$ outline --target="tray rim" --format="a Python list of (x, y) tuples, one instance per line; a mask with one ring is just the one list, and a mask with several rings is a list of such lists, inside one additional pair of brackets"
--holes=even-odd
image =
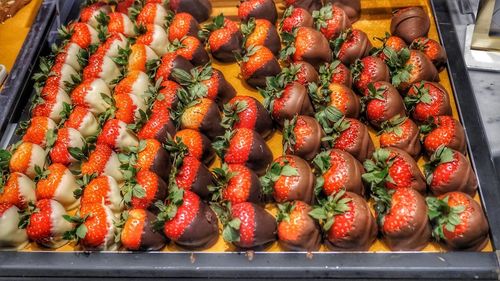
[[(0, 252), (0, 277), (62, 277), (66, 276), (83, 277), (205, 277), (232, 278), (242, 277), (309, 278), (327, 277), (342, 278), (427, 278), (498, 279), (500, 275), (499, 251), (491, 252), (453, 252), (441, 253), (437, 252), (331, 253), (327, 252), (313, 253), (312, 259), (307, 258), (306, 253), (277, 253), (255, 252), (251, 262), (244, 252), (222, 253), (192, 252), (150, 252), (142, 253), (122, 252), (118, 253), (102, 252)], [(496, 174), (476, 101), (461, 52), (458, 46), (459, 42), (449, 14), (448, 2), (444, 0), (429, 0), (441, 41), (452, 59), (448, 61), (448, 71), (456, 102), (460, 120), (464, 126), (468, 142), (468, 150), (478, 178), (482, 203), (490, 225), (490, 236), (494, 250), (500, 242), (500, 207), (496, 206), (500, 199), (500, 182)], [(50, 27), (53, 22), (46, 20), (47, 15), (55, 16), (56, 5), (55, 1), (46, 1), (39, 10), (36, 21), (29, 33), (13, 69), (13, 73), (20, 74), (9, 79), (0, 96), (0, 104), (11, 106), (9, 111), (3, 110), (0, 116), (0, 133), (11, 120), (19, 104), (20, 96), (27, 86), (26, 78), (34, 66)], [(10, 98), (7, 103), (1, 102), (5, 93)]]

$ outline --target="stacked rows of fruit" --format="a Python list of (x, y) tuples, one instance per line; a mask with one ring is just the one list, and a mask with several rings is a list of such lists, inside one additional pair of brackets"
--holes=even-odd
[[(125, 1), (113, 7), (104, 3), (90, 3), (82, 10), (80, 21), (61, 29), (62, 43), (49, 58), (41, 60), (41, 73), (34, 76), (37, 93), (33, 104), (31, 121), (22, 125), (22, 141), (1, 154), (3, 178), (0, 200), (0, 247), (22, 247), (30, 240), (55, 249), (74, 239), (83, 250), (115, 249), (120, 245), (129, 250), (159, 250), (170, 240), (185, 249), (207, 249), (219, 238), (219, 220), (223, 239), (241, 249), (261, 249), (277, 240), (285, 251), (316, 251), (323, 242), (332, 250), (367, 250), (379, 234), (391, 250), (419, 250), (426, 246), (432, 236), (450, 249), (480, 250), (487, 243), (488, 227), (480, 206), (472, 199), (477, 189), (476, 177), (466, 157), (464, 129), (452, 116), (449, 94), (436, 80), (446, 61), (446, 54), (438, 43), (426, 37), (430, 24), (427, 14), (419, 6), (402, 9), (393, 14), (391, 34), (379, 39), (383, 46), (373, 49), (367, 34), (351, 27), (360, 12), (359, 1), (345, 1), (289, 0), (280, 25), (273, 0), (250, 0), (240, 3), (238, 13), (241, 24), (219, 15), (201, 28), (199, 22), (207, 20), (211, 12), (210, 0), (153, 1)], [(236, 96), (236, 91), (220, 71), (211, 66), (209, 52), (218, 62), (239, 62), (243, 80), (262, 94), (265, 103), (248, 96)], [(283, 133), (283, 156), (274, 159), (266, 142), (276, 127)], [(375, 149), (366, 124), (378, 130), (381, 148)], [(423, 175), (416, 162), (423, 150), (429, 158)], [(278, 203), (277, 219), (263, 207), (270, 202)], [(217, 155), (223, 162), (211, 172), (208, 168)], [(372, 197), (377, 219), (372, 214), (366, 199)], [(70, 216), (67, 212), (77, 208), (76, 216)], [(421, 131), (425, 133), (421, 146)]]

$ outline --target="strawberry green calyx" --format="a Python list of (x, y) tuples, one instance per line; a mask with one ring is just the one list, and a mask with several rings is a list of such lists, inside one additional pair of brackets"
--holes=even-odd
[(273, 191), (274, 184), (278, 181), (281, 176), (289, 177), (292, 176), (299, 176), (298, 171), (295, 167), (291, 166), (285, 159), (284, 166), (277, 162), (273, 162), (267, 171), (265, 175), (260, 178), (260, 180), (263, 190), (263, 194), (271, 194)]
[(4, 149), (0, 149), (0, 167), (2, 171), (7, 171), (9, 166), (10, 160), (12, 156), (12, 153), (8, 150)]
[(432, 183), (434, 170), (440, 165), (446, 163), (452, 162), (454, 159), (454, 151), (449, 148), (443, 145), (442, 145), (438, 147), (438, 148), (431, 156), (429, 162), (428, 162), (424, 165), (424, 169), (426, 180), (429, 185)]
[(294, 149), (296, 142), (296, 136), (294, 132), (295, 127), (297, 122), (297, 115), (295, 115), (292, 119), (292, 120), (287, 119), (284, 121), (283, 134), (283, 151), (284, 153), (289, 150), (294, 153)]
[(333, 224), (335, 220), (335, 216), (344, 213), (349, 210), (348, 203), (352, 201), (352, 199), (344, 196), (345, 194), (345, 190), (341, 190), (336, 193), (332, 194), (325, 199), (321, 199), (318, 205), (313, 208), (309, 213), (310, 216), (320, 222), (324, 231), (329, 231)]
[(321, 139), (326, 142), (331, 146), (332, 146), (343, 131), (347, 130), (350, 126), (350, 121), (345, 119), (345, 117), (336, 107), (332, 106), (327, 106), (324, 110), (318, 111), (315, 115), (316, 120), (319, 122), (327, 136)]
[(110, 18), (105, 12), (101, 11), (100, 11), (98, 15), (95, 18), (99, 25), (99, 26), (106, 27), (108, 25)]
[(129, 211), (123, 211), (120, 215), (119, 219), (117, 220), (113, 223), (115, 228), (115, 237), (114, 241), (115, 243), (119, 243), (121, 240), (121, 234), (125, 225), (125, 224), (128, 219), (129, 215)]
[(63, 239), (68, 240), (77, 240), (84, 239), (88, 231), (88, 230), (84, 223), (88, 219), (89, 215), (88, 215), (84, 217), (77, 216), (63, 215), (63, 218), (74, 225), (73, 229), (64, 233), (63, 235)]
[(382, 43), (382, 46), (379, 48), (373, 48), (370, 53), (370, 55), (375, 56), (381, 54), (379, 53), (383, 53), (385, 48), (387, 48), (386, 45), (388, 40), (391, 36), (392, 35), (388, 32), (385, 32), (385, 33), (384, 37), (374, 37), (373, 39)]
[(340, 50), (344, 42), (348, 39), (352, 32), (352, 29), (348, 29), (346, 30), (341, 32), (339, 36), (336, 38), (332, 40), (330, 40), (330, 46), (332, 50), (335, 57), (336, 58), (338, 57)]
[(297, 28), (294, 28), (291, 33), (287, 32), (283, 32), (281, 33), (281, 37), (284, 47), (280, 52), (280, 59), (285, 60), (286, 60), (295, 53), (296, 49), (295, 44), (295, 39), (297, 35)]
[(410, 57), (410, 52), (408, 48), (403, 48), (401, 51), (397, 52), (390, 48), (384, 48), (383, 52), (387, 58), (386, 63), (389, 68), (392, 79), (391, 83), (397, 88), (401, 83), (409, 81), (412, 69), (412, 65), (406, 65), (406, 63)]
[(235, 123), (239, 121), (239, 117), (238, 114), (242, 112), (248, 108), (248, 105), (246, 101), (242, 100), (239, 100), (233, 103), (228, 103), (224, 104), (223, 109), (223, 115), (221, 123), (222, 127), (226, 129), (231, 129), (234, 125)]
[(432, 103), (432, 98), (429, 93), (429, 91), (425, 86), (425, 82), (423, 82), (418, 85), (412, 85), (413, 89), (416, 94), (417, 95), (408, 95), (404, 98), (404, 102), (409, 112), (413, 111), (414, 110), (417, 103), (421, 103), (430, 104)]
[(35, 85), (41, 88), (45, 83), (46, 80), (52, 75), (51, 73), (51, 69), (54, 63), (55, 62), (48, 57), (42, 57), (40, 58), (39, 69), (40, 71), (35, 73), (32, 77), (32, 81), (33, 79), (35, 81)]
[(44, 179), (46, 179), (50, 174), (50, 170), (47, 169), (45, 170), (41, 167), (37, 165), (34, 168), (35, 172), (35, 176), (34, 181), (36, 183), (41, 180)]
[(373, 160), (371, 159), (366, 160), (363, 164), (366, 171), (362, 176), (362, 178), (366, 183), (370, 184), (371, 188), (377, 188), (383, 186), (384, 183), (389, 182), (394, 183), (393, 179), (389, 176), (389, 168), (392, 164), (395, 157), (391, 157), (390, 150), (381, 148), (374, 152), (373, 156)]
[(20, 229), (25, 229), (29, 226), (30, 222), (30, 218), (32, 214), (40, 212), (38, 208), (36, 208), (35, 202), (31, 201), (28, 202), (28, 206), (26, 209), (19, 213), (20, 217), (18, 225), (19, 230)]
[(255, 20), (256, 22), (256, 19), (252, 17), (245, 23), (241, 23), (240, 28), (240, 30), (242, 34), (244, 37), (244, 43), (243, 41), (242, 45), (245, 46), (246, 40), (245, 38), (249, 36), (255, 29), (256, 25)]
[(317, 175), (314, 191), (316, 196), (318, 196), (322, 193), (322, 189), (324, 185), (324, 178), (322, 175), (329, 170), (331, 166), (331, 162), (330, 153), (329, 151), (325, 151), (321, 152), (314, 158), (312, 162), (313, 164), (316, 168), (320, 175), (318, 177)]
[(332, 63), (320, 65), (319, 72), (318, 70), (320, 80), (322, 85), (327, 85), (329, 84), (331, 80), (333, 75), (339, 72), (338, 66), (342, 63), (338, 60), (334, 60)]
[(284, 75), (281, 73), (274, 77), (266, 77), (266, 88), (259, 90), (260, 95), (264, 97), (263, 105), (269, 112), (273, 112), (274, 102), (275, 100), (280, 98), (283, 94), (285, 88), (288, 83), (286, 80)]
[(91, 174), (82, 174), (84, 175), (80, 178), (76, 180), (76, 182), (79, 187), (80, 188), (75, 189), (73, 193), (73, 194), (76, 199), (80, 198), (83, 194), (84, 188), (94, 179), (98, 176), (98, 173), (95, 173)]
[(282, 30), (283, 28), (284, 23), (285, 19), (291, 16), (292, 15), (295, 8), (293, 5), (288, 6), (283, 12), (282, 18), (281, 19), (279, 23), (279, 29)]
[(83, 146), (84, 147), (68, 147), (68, 153), (74, 158), (79, 161), (84, 161), (88, 160), (88, 155), (94, 150), (95, 146), (94, 144), (88, 144), (86, 140), (82, 138)]
[(284, 202), (286, 203), (277, 204), (278, 212), (276, 218), (277, 222), (279, 223), (283, 221), (288, 222), (289, 222), (290, 218), (290, 215), (294, 209), (296, 205), (296, 202)]
[(217, 16), (213, 18), (213, 21), (204, 25), (200, 31), (199, 30), (198, 36), (203, 39), (207, 39), (209, 37), (210, 33), (216, 30), (220, 29), (224, 27), (225, 19), (223, 13), (222, 13)]
[(430, 39), (428, 38), (426, 38), (422, 40), (414, 40), (411, 44), (409, 48), (412, 49), (422, 51), (420, 52), (425, 52), (427, 48), (427, 46), (426, 46)]
[(403, 135), (403, 131), (401, 127), (401, 126), (408, 118), (409, 117), (397, 115), (386, 121), (384, 121), (381, 125), (381, 129), (377, 134), (377, 135), (381, 135), (383, 133), (393, 133), (397, 136), (400, 137)]
[(330, 95), (331, 91), (328, 87), (328, 86), (330, 82), (325, 82), (321, 81), (321, 86), (314, 82), (308, 84), (307, 87), (308, 92), (312, 102), (314, 106), (317, 110), (321, 110), (325, 108), (328, 103), (330, 103), (331, 99)]
[(210, 206), (214, 212), (215, 212), (223, 226), (222, 237), (227, 242), (236, 242), (240, 241), (240, 235), (239, 231), (241, 223), (240, 219), (231, 217), (231, 202), (224, 202), (222, 203), (212, 203)]
[(146, 191), (137, 181), (137, 177), (136, 177), (138, 170), (131, 166), (130, 165), (128, 169), (123, 171), (123, 174), (125, 179), (125, 183), (121, 190), (122, 190), (123, 200), (125, 204), (130, 205), (132, 201), (132, 198), (144, 198), (146, 195)]
[(383, 225), (386, 214), (390, 211), (392, 203), (392, 195), (396, 190), (388, 190), (383, 187), (378, 185), (374, 185), (371, 189), (371, 196), (374, 200), (374, 207), (377, 217), (377, 222), (379, 225)]
[(353, 80), (356, 81), (358, 80), (360, 76), (364, 69), (364, 65), (363, 62), (359, 59), (358, 59), (351, 65), (350, 69), (352, 76)]
[(320, 30), (322, 28), (326, 28), (328, 25), (328, 21), (332, 19), (333, 17), (333, 7), (331, 3), (326, 4), (328, 5), (323, 6), (320, 10), (316, 10), (312, 12), (312, 16), (314, 20), (315, 24), (317, 30)]
[[(127, 43), (125, 47), (125, 48), (118, 46), (118, 56), (116, 57), (112, 57), (111, 60), (117, 64), (120, 67), (125, 68), (128, 63), (128, 59), (131, 52), (130, 43), (127, 39)], [(125, 72), (124, 75), (122, 76), (125, 76)]]
[(209, 63), (201, 68), (193, 68), (189, 73), (184, 70), (177, 68), (173, 68), (173, 76), (179, 81), (182, 86), (186, 87), (189, 94), (193, 97), (199, 98), (203, 98), (207, 96), (208, 87), (200, 82), (208, 80), (213, 76), (213, 69), (210, 63)]
[(212, 144), (212, 146), (219, 158), (224, 159), (225, 154), (227, 149), (228, 149), (230, 142), (235, 132), (234, 130), (226, 130), (226, 131), (223, 136), (218, 136)]
[(460, 214), (465, 211), (466, 207), (462, 205), (450, 207), (448, 204), (449, 197), (447, 196), (442, 199), (439, 199), (435, 197), (427, 197), (426, 201), (428, 208), (428, 216), (433, 226), (432, 234), (434, 238), (438, 240), (442, 240), (446, 239), (444, 233), (444, 229), (450, 232), (454, 232), (457, 225), (461, 224)]
[(258, 46), (252, 45), (243, 50), (242, 54), (236, 53), (235, 54), (236, 59), (238, 64), (240, 64), (243, 62), (247, 62), (251, 56), (253, 56), (258, 50), (262, 48), (262, 46)]
[(214, 178), (215, 184), (213, 185), (209, 185), (208, 188), (209, 191), (212, 192), (212, 201), (214, 202), (218, 202), (222, 200), (222, 192), (229, 182), (235, 175), (235, 173), (234, 172), (230, 172), (227, 163), (223, 163), (221, 167), (219, 168), (215, 168), (213, 171)]
[(427, 134), (431, 132), (434, 129), (438, 127), (438, 125), (435, 121), (437, 120), (433, 117), (430, 117), (426, 122), (419, 126), (421, 134)]
[(154, 205), (158, 208), (159, 212), (157, 216), (157, 220), (153, 223), (153, 227), (158, 230), (162, 229), (165, 223), (171, 220), (176, 216), (178, 208), (183, 204), (184, 190), (178, 187), (175, 181), (175, 177), (171, 177), (169, 183), (169, 193), (166, 200), (166, 204), (158, 200)]
[(280, 75), (284, 76), (283, 77), (284, 81), (286, 81), (286, 84), (296, 81), (298, 79), (297, 75), (298, 75), (301, 69), (301, 65), (292, 63), (288, 66), (290, 67), (282, 68)]

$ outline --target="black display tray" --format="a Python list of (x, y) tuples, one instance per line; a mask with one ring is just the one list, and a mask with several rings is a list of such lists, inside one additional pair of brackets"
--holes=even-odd
[[(100, 279), (121, 277), (138, 278), (240, 278), (244, 279), (279, 278), (334, 278), (421, 279), (500, 279), (500, 272), (497, 246), (500, 242), (500, 183), (495, 172), (488, 144), (464, 61), (459, 46), (459, 42), (452, 23), (447, 0), (429, 0), (437, 22), (439, 34), (449, 56), (448, 68), (461, 121), (464, 126), (468, 141), (468, 151), (479, 181), (481, 199), (490, 224), (490, 235), (494, 252), (458, 252), (438, 253), (414, 252), (368, 253), (364, 252), (334, 253), (323, 252), (310, 255), (303, 253), (275, 253), (257, 252), (250, 255), (244, 252), (226, 253), (184, 252), (146, 252), (142, 253), (122, 252), (117, 253), (105, 252), (0, 252), (0, 280), (44, 278), (96, 278)], [(61, 1), (60, 14), (56, 15), (56, 2), (47, 2), (43, 4), (4, 89), (0, 96), (0, 128), (14, 127), (21, 116), (26, 113), (27, 101), (32, 92), (32, 83), (29, 79), (40, 54), (47, 54), (51, 33), (58, 25), (57, 15), (64, 23), (78, 14), (78, 1)]]

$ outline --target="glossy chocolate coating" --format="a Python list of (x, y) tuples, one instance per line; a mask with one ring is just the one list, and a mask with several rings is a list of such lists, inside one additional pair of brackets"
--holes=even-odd
[(156, 153), (152, 164), (150, 168), (151, 171), (155, 173), (162, 179), (165, 181), (168, 181), (170, 173), (171, 168), (170, 155), (163, 147), (160, 147)]
[[(454, 119), (453, 119), (455, 124), (454, 125), (454, 132), (450, 142), (447, 143), (446, 146), (447, 147), (458, 151), (465, 155), (466, 153), (466, 142), (464, 129), (458, 120)], [(435, 152), (434, 150), (429, 148), (430, 147), (425, 146), (425, 137), (424, 140), (424, 147), (426, 150), (426, 154), (430, 155)]]
[(316, 155), (320, 152), (322, 145), (322, 139), (325, 135), (324, 131), (319, 123), (315, 118), (309, 116), (301, 115), (296, 119), (300, 122), (305, 122), (306, 126), (311, 129), (311, 134), (307, 136), (302, 140), (303, 144), (301, 147), (295, 148), (289, 147), (286, 153), (296, 155), (302, 158), (307, 161), (313, 160)]
[(336, 89), (347, 94), (346, 108), (338, 108), (346, 117), (353, 118), (359, 118), (361, 111), (361, 104), (360, 99), (351, 89), (346, 86), (342, 84), (336, 84), (335, 87), (329, 87), (331, 92), (330, 97), (331, 102), (327, 105), (336, 106), (333, 102), (340, 100), (336, 97), (339, 95), (342, 95), (342, 93), (338, 93), (333, 90)]
[[(384, 104), (384, 112), (382, 117), (377, 119), (370, 119), (367, 113), (367, 119), (369, 119), (370, 123), (377, 128), (380, 128), (381, 123), (389, 120), (397, 115), (401, 116), (405, 116), (406, 114), (405, 106), (402, 98), (398, 91), (393, 87), (391, 83), (382, 81), (376, 83), (376, 89), (380, 89), (383, 87), (387, 87), (383, 94), (385, 103)], [(367, 102), (367, 107), (370, 107), (370, 102), (371, 101)], [(374, 99), (375, 102), (381, 100)]]
[(175, 243), (184, 248), (191, 250), (200, 250), (209, 248), (217, 242), (219, 233), (218, 228), (218, 220), (216, 215), (210, 207), (204, 202), (200, 200), (199, 203), (199, 209), (196, 216), (186, 228), (183, 233)]
[(197, 171), (196, 177), (192, 184), (190, 188), (191, 191), (195, 193), (203, 199), (209, 199), (210, 195), (210, 191), (208, 190), (208, 186), (213, 184), (213, 178), (212, 174), (209, 170), (204, 164), (200, 163), (200, 164)]
[(415, 6), (401, 9), (395, 12), (392, 17), (391, 22), (390, 30), (392, 35), (398, 36), (402, 38), (408, 45), (415, 39), (422, 36), (426, 37), (428, 33), (430, 26), (430, 21), (429, 17), (422, 7)]
[(201, 44), (196, 48), (190, 61), (192, 65), (197, 66), (202, 66), (206, 64), (210, 61), (210, 58), (208, 53), (204, 47), (203, 43), (199, 43)]
[(322, 6), (321, 0), (296, 0), (294, 1), (285, 1), (288, 2), (293, 2), (291, 5), (295, 7), (299, 7), (304, 9), (312, 13), (312, 11), (319, 10)]
[[(415, 86), (420, 87), (423, 83), (425, 89), (430, 89), (431, 87), (435, 87), (441, 91), (441, 97), (442, 101), (439, 105), (439, 109), (435, 115), (433, 111), (432, 113), (434, 116), (443, 115), (452, 115), (452, 111), (448, 92), (447, 91), (441, 84), (435, 82), (431, 82), (423, 81), (422, 82), (416, 83)], [(414, 117), (416, 117), (414, 111), (413, 114), (413, 119), (417, 121), (427, 121), (427, 119), (425, 120), (420, 120)], [(413, 92), (411, 88), (410, 87), (409, 93)], [(430, 113), (427, 117), (431, 117)]]
[[(310, 27), (300, 27), (298, 30), (298, 35), (302, 32), (306, 32), (310, 36), (305, 37), (301, 36), (297, 36), (295, 42), (295, 46), (303, 46), (303, 51), (300, 59), (310, 64), (317, 70), (321, 64), (327, 62), (331, 62), (332, 58), (332, 53), (328, 41), (322, 33), (315, 29)], [(308, 41), (300, 41), (305, 38)]]
[[(271, 22), (273, 25), (277, 23), (278, 15), (275, 3), (273, 0), (264, 0), (264, 1), (246, 15), (246, 17), (239, 19), (243, 22), (247, 22), (250, 18), (261, 19), (265, 19)], [(243, 2), (250, 1), (255, 1), (253, 0), (247, 0)]]
[(235, 31), (232, 35), (228, 41), (222, 45), (216, 50), (210, 50), (213, 57), (217, 60), (223, 62), (236, 62), (236, 57), (234, 53), (241, 54), (242, 50), (241, 48), (243, 37), (240, 31)]
[(363, 162), (367, 159), (370, 158), (375, 150), (375, 147), (371, 138), (369, 134), (367, 126), (359, 121), (360, 120), (349, 118), (345, 118), (351, 123), (358, 123), (360, 128), (355, 141), (347, 148), (344, 150), (354, 156), (355, 158), (361, 162)]
[(401, 141), (390, 146), (382, 145), (381, 143), (381, 147), (384, 148), (391, 147), (395, 147), (400, 149), (406, 152), (415, 159), (416, 159), (420, 156), (421, 152), (420, 131), (417, 125), (410, 119), (406, 120), (408, 121), (404, 121), (410, 123), (410, 133), (409, 133), (407, 138), (402, 140)]
[(264, 45), (276, 56), (280, 56), (279, 55), (281, 48), (281, 40), (276, 27), (274, 26), (276, 25), (270, 25), (265, 41)]
[(435, 184), (431, 183), (429, 186), (430, 191), (435, 195), (439, 196), (445, 193), (450, 192), (457, 191), (465, 193), (471, 197), (475, 196), (478, 186), (477, 178), (474, 172), (468, 159), (461, 153), (453, 150), (454, 156), (459, 159), (452, 161), (458, 161), (455, 169), (451, 175), (448, 182), (444, 182), (440, 181), (441, 184)]
[(293, 26), (293, 28), (304, 27), (313, 27), (314, 23), (313, 16), (312, 18), (311, 12), (310, 12), (306, 9), (302, 7), (297, 7), (294, 3), (293, 7), (294, 5), (293, 11), (300, 9), (299, 17), (298, 18), (293, 16), (289, 17), (283, 17), (282, 21), (280, 24), (281, 31), (288, 32), (289, 32), (293, 31), (288, 28), (289, 27), (282, 28), (281, 25), (286, 26), (286, 25), (291, 26)]
[(258, 133), (254, 132), (253, 137), (251, 149), (246, 162), (245, 161), (245, 165), (254, 171), (257, 175), (261, 176), (265, 174), (266, 170), (269, 165), (273, 160), (273, 156), (271, 151), (269, 147), (265, 141)]
[[(364, 197), (366, 188), (365, 187), (362, 179), (362, 175), (365, 171), (363, 166), (361, 162), (360, 162), (349, 153), (345, 151), (337, 149), (332, 149), (329, 154), (339, 156), (344, 160), (345, 167), (346, 165), (347, 174), (345, 175), (347, 179), (338, 191), (341, 189), (345, 189), (347, 191), (351, 193), (355, 193), (359, 195)], [(334, 167), (329, 167), (331, 168), (327, 171), (334, 172), (330, 170)]]
[(281, 68), (278, 62), (274, 57), (273, 59), (266, 62), (265, 63), (262, 67), (258, 69), (247, 79), (246, 80), (247, 84), (254, 88), (265, 88), (266, 86), (266, 77), (279, 75), (278, 74), (281, 72)]
[(391, 153), (394, 153), (398, 155), (398, 157), (402, 158), (406, 164), (410, 166), (410, 170), (412, 177), (413, 175), (410, 187), (411, 188), (417, 191), (421, 194), (425, 194), (427, 186), (425, 180), (425, 178), (422, 173), (418, 166), (416, 161), (409, 154), (404, 151), (394, 147), (388, 147), (387, 149), (391, 151)]
[(176, 126), (175, 125), (171, 119), (169, 119), (168, 122), (166, 122), (156, 134), (155, 137), (155, 139), (164, 144), (165, 144), (168, 139), (169, 135), (172, 136), (177, 132)]
[(272, 134), (274, 129), (273, 128), (273, 122), (271, 116), (267, 110), (265, 108), (259, 101), (252, 97), (251, 97), (254, 101), (255, 105), (257, 109), (257, 116), (253, 130), (254, 130), (258, 133), (265, 139), (269, 138)]
[(216, 103), (214, 101), (210, 106), (204, 117), (200, 127), (199, 131), (206, 135), (210, 140), (214, 140), (218, 136), (224, 135), (224, 128), (220, 125), (221, 121), (221, 114)]
[[(369, 83), (381, 82), (386, 81), (384, 82), (389, 82), (391, 78), (390, 76), (390, 72), (388, 67), (384, 61), (378, 57), (369, 57), (365, 60), (361, 59), (360, 61), (364, 69), (359, 72), (364, 73), (365, 71), (369, 73), (369, 81), (365, 82), (360, 80), (361, 78), (361, 74), (354, 83), (357, 90), (361, 93), (367, 90)], [(369, 66), (366, 66), (365, 64), (366, 60), (368, 62)], [(373, 64), (375, 66), (373, 69)], [(391, 86), (393, 85), (389, 83)]]
[(279, 127), (282, 128), (285, 120), (291, 119), (296, 115), (301, 115), (314, 116), (314, 110), (312, 105), (306, 88), (301, 84), (293, 81), (291, 85), (287, 86), (286, 91), (288, 91), (288, 97), (285, 102), (283, 106), (277, 110), (275, 108), (272, 114)]
[(413, 62), (418, 66), (420, 70), (415, 74), (412, 70), (412, 74), (409, 80), (400, 84), (397, 88), (403, 92), (405, 92), (409, 89), (412, 84), (422, 81), (439, 81), (439, 77), (438, 72), (436, 68), (427, 56), (421, 52), (416, 50), (410, 50), (410, 54), (411, 58), (410, 57), (408, 64), (411, 60), (413, 66)]
[(201, 133), (200, 134), (200, 135), (202, 139), (202, 157), (201, 161), (207, 166), (214, 162), (215, 156), (215, 151), (212, 146), (211, 142), (208, 138), (208, 137)]
[[(347, 192), (346, 191), (345, 196), (350, 198), (353, 205), (354, 213), (353, 226), (346, 236), (341, 238), (337, 238), (329, 234), (325, 235), (325, 244), (330, 250), (337, 251), (367, 251), (376, 239), (377, 235), (377, 225), (375, 220), (370, 211), (369, 207), (364, 198), (355, 193)], [(333, 230), (333, 226), (330, 231), (330, 234)]]
[(361, 9), (361, 5), (360, 0), (328, 0), (325, 2), (329, 2), (341, 8), (345, 11), (351, 22), (352, 23), (356, 22), (360, 17)]
[(261, 249), (269, 245), (276, 240), (277, 230), (277, 224), (275, 218), (263, 208), (258, 205), (251, 203), (253, 207), (254, 211), (254, 240), (250, 245), (241, 243), (240, 241), (232, 243), (237, 247), (243, 249)]
[[(399, 231), (393, 232), (386, 232), (382, 226), (381, 230), (383, 236), (383, 240), (392, 251), (418, 251), (424, 248), (430, 240), (431, 236), (431, 227), (427, 215), (427, 207), (423, 196), (414, 189), (404, 189), (414, 193), (415, 199), (414, 203), (415, 205), (415, 211), (412, 216), (411, 220), (407, 222), (399, 228)], [(395, 191), (399, 193), (399, 190)]]
[(300, 69), (297, 75), (297, 79), (296, 81), (302, 84), (307, 87), (308, 84), (313, 82), (317, 83), (319, 80), (319, 75), (315, 68), (310, 64), (308, 62), (302, 61), (298, 61), (293, 63), (295, 65), (299, 65)]
[[(367, 34), (360, 30), (354, 29), (340, 49), (340, 51), (338, 55), (341, 62), (346, 65), (349, 65), (353, 63), (358, 59), (362, 58), (369, 55), (370, 50), (372, 49), (372, 45), (368, 38)], [(353, 36), (358, 36), (358, 38), (355, 42), (355, 44), (351, 44), (352, 39), (350, 38)]]
[(307, 206), (303, 212), (304, 215), (303, 218), (305, 220), (300, 222), (302, 227), (298, 236), (295, 240), (291, 240), (285, 239), (280, 236), (280, 232), (278, 232), (278, 241), (281, 247), (286, 251), (301, 251), (299, 252), (308, 251), (306, 252), (318, 251), (321, 245), (322, 240), (321, 235), (320, 228), (317, 222), (311, 218), (308, 214), (312, 209), (310, 206)]
[[(185, 71), (188, 73), (194, 68), (193, 64), (183, 57), (179, 55), (178, 54), (174, 60), (173, 59), (172, 66), (172, 70), (177, 68)], [(168, 80), (177, 81), (175, 82), (180, 83), (180, 81), (176, 80), (173, 75), (173, 71), (171, 71), (169, 77), (168, 75)]]
[(170, 8), (176, 13), (184, 12), (190, 14), (200, 23), (205, 21), (209, 18), (212, 11), (212, 5), (210, 0), (170, 0), (169, 4)]
[(162, 201), (163, 202), (167, 196), (168, 188), (168, 187), (164, 180), (162, 180), (159, 176), (157, 179), (157, 189), (155, 194), (153, 198), (149, 203), (148, 210), (156, 214), (159, 212), (159, 209), (153, 204), (158, 201)]
[(231, 99), (236, 96), (236, 91), (234, 87), (226, 80), (224, 75), (221, 71), (217, 69), (213, 69), (213, 74), (217, 77), (219, 77), (218, 82), (217, 95), (216, 102), (220, 105), (227, 103)]
[(298, 180), (291, 181), (289, 187), (288, 185), (289, 190), (286, 198), (280, 198), (275, 194), (274, 198), (276, 202), (281, 203), (288, 201), (292, 201), (297, 200), (302, 201), (308, 204), (312, 204), (314, 199), (314, 191), (315, 177), (310, 166), (306, 161), (299, 157), (294, 155), (286, 155), (278, 158), (274, 161), (279, 163), (282, 160), (286, 160), (290, 161), (290, 165), (297, 170), (298, 174)]
[(165, 246), (169, 239), (165, 237), (161, 231), (156, 231), (153, 227), (153, 222), (156, 221), (156, 216), (152, 213), (146, 210), (146, 215), (141, 236), (140, 248), (136, 250), (143, 251), (154, 251), (161, 250)]

